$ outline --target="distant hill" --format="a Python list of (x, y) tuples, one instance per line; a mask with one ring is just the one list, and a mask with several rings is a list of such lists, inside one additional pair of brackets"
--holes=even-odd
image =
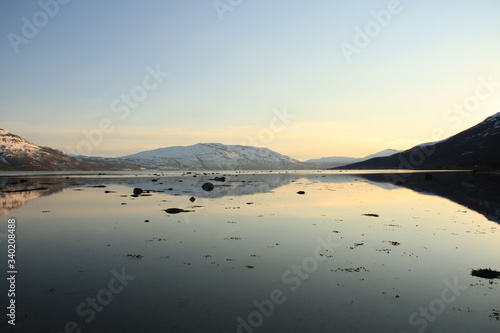
[(45, 147), (38, 146), (4, 129), (0, 129), (0, 171), (84, 171), (95, 170), (92, 166), (77, 160), (67, 155), (60, 151)]
[(387, 149), (380, 152), (373, 154), (367, 156), (362, 158), (344, 157), (325, 157), (317, 159), (311, 159), (304, 162), (314, 166), (321, 169), (326, 169), (343, 166), (354, 163), (360, 162), (376, 157), (383, 157), (392, 155), (402, 151), (391, 149)]
[(282, 169), (307, 169), (308, 165), (285, 155), (280, 154), (266, 148), (260, 148), (248, 146), (234, 145), (225, 145), (218, 143), (202, 143), (190, 146), (181, 146), (162, 148), (121, 157), (120, 160), (145, 167), (149, 169), (172, 170), (243, 170)]
[(475, 126), (446, 139), (441, 141), (422, 144), (405, 151), (386, 157), (373, 158), (369, 160), (340, 167), (333, 169), (472, 169), (477, 167), (482, 168), (489, 168), (500, 169), (500, 113), (497, 113)]

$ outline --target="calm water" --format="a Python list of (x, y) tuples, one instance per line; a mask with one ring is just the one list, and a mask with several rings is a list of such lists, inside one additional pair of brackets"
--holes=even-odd
[[(15, 219), (17, 239), (16, 327), (11, 327), (3, 315), (0, 330), (10, 332), (394, 332), (499, 332), (500, 289), (497, 281), (471, 277), (471, 269), (486, 268), (500, 270), (498, 247), (500, 243), (500, 179), (496, 176), (482, 176), (465, 173), (434, 173), (431, 180), (422, 173), (401, 175), (369, 174), (362, 175), (326, 172), (252, 173), (225, 173), (225, 183), (210, 179), (224, 174), (102, 175), (73, 175), (13, 176), (0, 178), (0, 204), (2, 267), (7, 267), (7, 219)], [(208, 193), (201, 188), (205, 182), (212, 182), (216, 187)], [(136, 197), (131, 196), (135, 187), (150, 191)], [(171, 207), (191, 211), (177, 214), (164, 212)], [(2, 295), (9, 289), (3, 278)], [(9, 302), (3, 297), (3, 309)]]

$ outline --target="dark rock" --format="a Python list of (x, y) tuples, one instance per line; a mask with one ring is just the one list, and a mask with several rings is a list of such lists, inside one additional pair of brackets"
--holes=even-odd
[(189, 200), (192, 202), (196, 201), (196, 198), (195, 197), (191, 197)]
[(214, 181), (225, 182), (226, 180), (226, 178), (224, 177), (216, 177), (213, 179)]
[(202, 189), (206, 191), (212, 191), (214, 189), (214, 185), (212, 183), (206, 182), (208, 183), (204, 183), (202, 186)]
[(158, 179), (153, 179), (150, 181), (154, 182), (158, 182)]
[(168, 208), (170, 209), (166, 209), (165, 212), (169, 214), (176, 214), (184, 212), (193, 212), (190, 210), (186, 210), (178, 208)]
[(143, 222), (148, 223), (150, 222), (150, 220), (146, 220)]
[(141, 188), (134, 188), (133, 193), (135, 196), (138, 196), (144, 192)]
[(302, 195), (306, 194), (305, 193), (305, 191), (298, 191), (297, 194)]
[(128, 257), (132, 259), (140, 259), (144, 256), (143, 255), (137, 254), (127, 254), (127, 258)]
[(474, 276), (489, 279), (496, 279), (500, 278), (500, 273), (499, 271), (491, 270), (491, 268), (487, 268), (489, 269), (481, 269), (473, 270), (471, 271), (471, 275)]
[(500, 321), (500, 311), (495, 309), (492, 309), (492, 313), (488, 316), (489, 318), (496, 319), (498, 321)]
[(379, 215), (377, 214), (373, 214), (367, 213), (369, 214), (363, 214), (361, 215), (372, 217), (379, 217)]

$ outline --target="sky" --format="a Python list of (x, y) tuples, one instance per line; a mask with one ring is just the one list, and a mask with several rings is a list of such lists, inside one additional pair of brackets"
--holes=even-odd
[(3, 0), (0, 4), (0, 126), (37, 144), (85, 155), (117, 157), (162, 147), (211, 142), (262, 146), (301, 160), (330, 156), (360, 157), (386, 149), (407, 149), (419, 143), (440, 140), (470, 127), (500, 111), (500, 2), (496, 0), (362, 0), (358, 1), (336, 0), (162, 0), (49, 0), (31, 1)]

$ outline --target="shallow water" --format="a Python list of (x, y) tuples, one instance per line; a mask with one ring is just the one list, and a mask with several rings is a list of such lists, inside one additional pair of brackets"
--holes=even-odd
[[(17, 176), (0, 178), (1, 249), (6, 254), (7, 219), (15, 218), (17, 239), (16, 326), (12, 327), (3, 319), (0, 330), (14, 332), (220, 332), (499, 332), (500, 324), (496, 311), (500, 310), (499, 282), (471, 276), (471, 269), (486, 268), (500, 270), (498, 255), (500, 210), (498, 196), (498, 176), (485, 177), (466, 173), (434, 173), (432, 179), (425, 180), (424, 174), (409, 174), (396, 177), (380, 174), (362, 175), (325, 172), (253, 173), (225, 173), (226, 182), (209, 180), (218, 175), (189, 174), (86, 176), (71, 175)], [(216, 186), (212, 192), (204, 191), (200, 186), (208, 180)], [(168, 215), (164, 209), (179, 208), (193, 211)], [(150, 192), (136, 197), (130, 196), (136, 186)]]

